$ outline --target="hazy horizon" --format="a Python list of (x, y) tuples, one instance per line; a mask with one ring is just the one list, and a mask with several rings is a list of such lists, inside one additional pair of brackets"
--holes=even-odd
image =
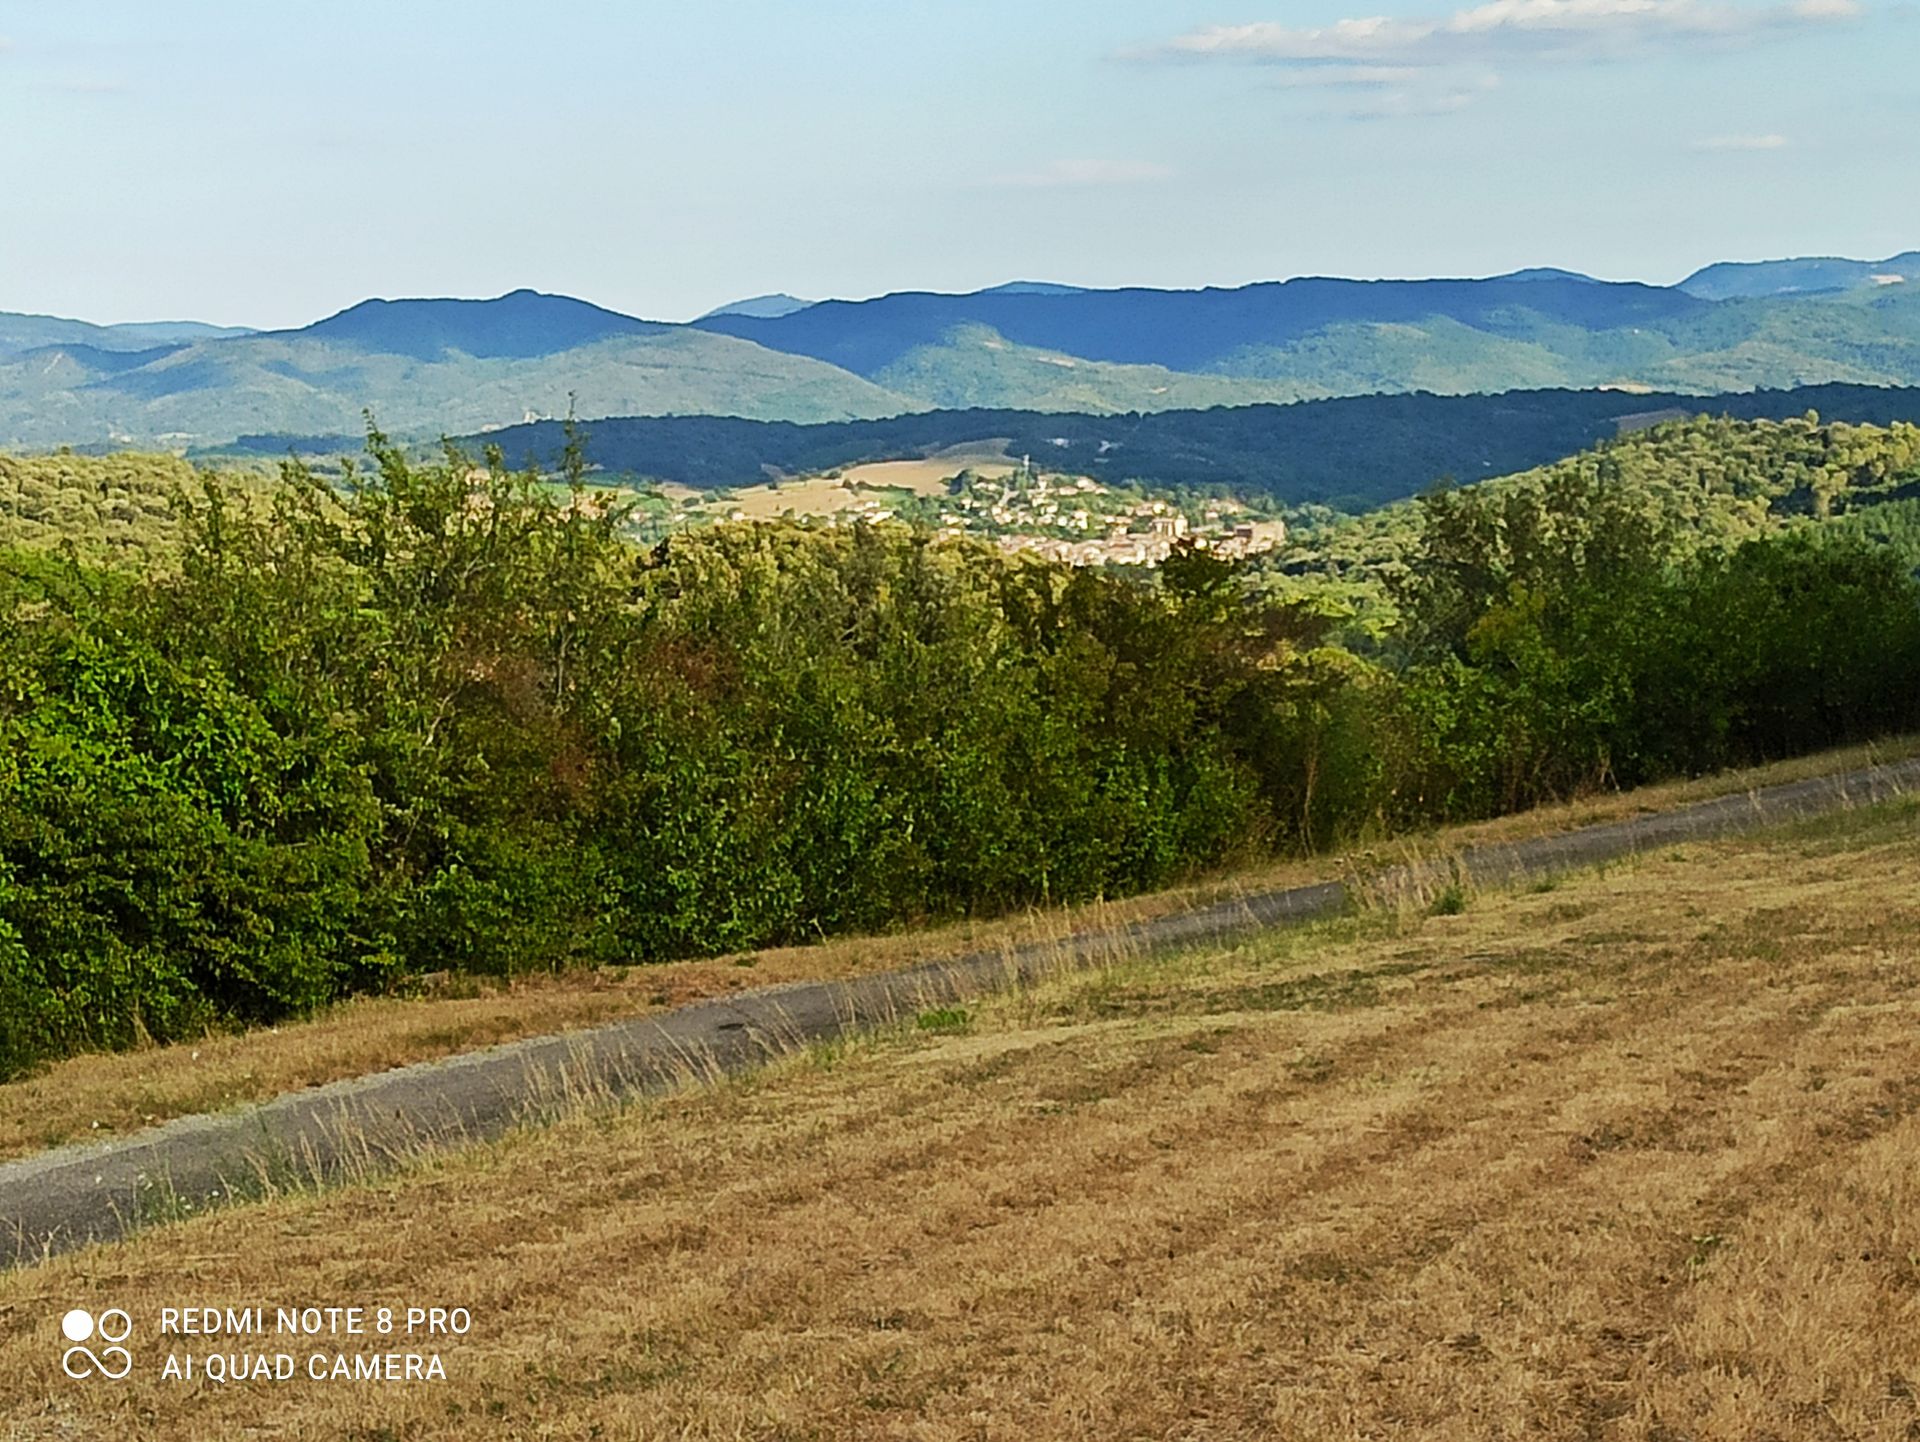
[[(1014, 284), (1054, 284), (1092, 291), (1143, 289), (1179, 291), (1226, 290), (1309, 279), (1326, 279), (1368, 282), (1467, 280), (1497, 279), (1524, 269), (1574, 269), (1547, 261), (1497, 272), (1384, 275), (1339, 275), (1321, 272), (1261, 277), (1227, 283), (1174, 284), (1145, 281), (1092, 286), (1057, 276), (1016, 275), (961, 290), (929, 285), (911, 285), (857, 295), (801, 296), (796, 292), (782, 290), (732, 293), (688, 314), (672, 316), (620, 309), (591, 295), (542, 290), (538, 287), (515, 286), (485, 294), (376, 294), (354, 297), (297, 322), (258, 326), (243, 318), (211, 320), (201, 315), (171, 314), (115, 316), (111, 318), (25, 309), (0, 300), (0, 310), (100, 325), (194, 323), (272, 331), (300, 329), (369, 301), (393, 302), (435, 300), (487, 301), (499, 299), (518, 290), (528, 290), (583, 301), (639, 319), (669, 324), (686, 324), (730, 304), (776, 294), (792, 295), (813, 303), (829, 301), (857, 302), (899, 293), (970, 294)], [(1754, 263), (1790, 259), (1876, 261), (1890, 256), (1796, 253), (1791, 256), (1743, 256), (1710, 258), (1668, 279), (1580, 274), (1601, 283), (1673, 287), (1705, 267), (1719, 263)], [(1920, 250), (1919, 242), (1902, 250)]]
[(1920, 245), (1920, 199), (1889, 180), (1920, 133), (1920, 101), (1897, 58), (1914, 47), (1913, 7), (1887, 0), (1307, 0), (1235, 10), (1211, 0), (1070, 0), (1042, 9), (995, 0), (965, 6), (854, 0), (803, 9), (757, 0), (690, 7), (570, 0), (537, 9), (486, 0), (452, 11), (347, 0), (322, 12), (192, 0), (160, 8), (119, 0), (57, 8), (0, 0), (0, 119), (9, 217), (0, 234), (5, 309), (115, 322), (164, 318), (287, 329), (373, 296), (496, 295), (522, 287), (578, 296), (629, 314), (676, 321), (767, 291), (851, 299), (909, 289), (972, 291), (1021, 277), (1095, 286), (1226, 287), (1296, 275), (1407, 278), (1496, 274), (1541, 265), (1668, 285), (1710, 261), (1816, 254), (1875, 259)]

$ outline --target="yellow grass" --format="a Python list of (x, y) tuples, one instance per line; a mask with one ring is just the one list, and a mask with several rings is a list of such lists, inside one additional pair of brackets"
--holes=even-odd
[(790, 513), (796, 516), (833, 516), (873, 497), (870, 492), (845, 485), (842, 480), (823, 477), (811, 477), (774, 484), (734, 489), (728, 498), (710, 500), (703, 509), (717, 516), (730, 517), (737, 513), (752, 520), (771, 520)]
[[(733, 1083), (620, 1111), (597, 1109), (364, 1186), (274, 1199), (0, 1277), (0, 1437), (205, 1438), (1306, 1438), (1905, 1439), (1920, 1425), (1920, 888), (1920, 807), (1908, 802), (1746, 842), (1698, 845), (1439, 916), (1385, 913), (1197, 955), (1129, 962), (979, 1004), (956, 1035), (918, 1027), (813, 1053)], [(155, 1335), (160, 1307), (186, 1305), (465, 1305), (476, 1325), (463, 1341), (412, 1344), (443, 1356), (445, 1383), (187, 1385), (156, 1380), (165, 1353), (216, 1348)], [(58, 1317), (72, 1305), (123, 1306), (135, 1317), (139, 1371), (112, 1387), (61, 1377)], [(267, 1339), (304, 1361), (318, 1344)], [(355, 1338), (347, 1352), (409, 1349)]]
[(997, 479), (1013, 473), (1018, 467), (1017, 458), (1007, 457), (1003, 444), (993, 443), (955, 447), (924, 458), (871, 463), (843, 468), (842, 475), (858, 484), (876, 487), (903, 487), (924, 495), (944, 494), (947, 481), (964, 470), (971, 469), (983, 477)]
[(987, 948), (1007, 948), (1176, 912), (1250, 892), (1347, 876), (1399, 861), (1446, 854), (1469, 845), (1522, 838), (1666, 808), (1761, 785), (1843, 770), (1920, 752), (1920, 738), (1856, 748), (1750, 771), (1593, 798), (1427, 836), (1405, 838), (1349, 855), (1271, 864), (1147, 896), (970, 921), (918, 930), (676, 964), (535, 975), (501, 987), (456, 979), (421, 996), (359, 999), (276, 1029), (212, 1035), (191, 1043), (125, 1053), (77, 1057), (0, 1087), (0, 1161), (66, 1142), (126, 1135), (149, 1125), (522, 1038), (583, 1028), (752, 987), (791, 981), (848, 977)]
[[(1001, 477), (1017, 470), (1017, 462), (1005, 456), (1001, 443), (985, 442), (959, 446), (924, 458), (865, 463), (841, 468), (835, 476), (806, 476), (783, 480), (779, 483), (735, 488), (727, 499), (707, 499), (701, 509), (722, 518), (739, 511), (746, 519), (769, 520), (786, 515), (824, 517), (836, 515), (863, 502), (885, 499), (879, 492), (901, 489), (922, 497), (945, 495), (948, 480), (967, 468), (987, 477)], [(662, 491), (675, 501), (697, 494), (684, 488), (665, 487)]]

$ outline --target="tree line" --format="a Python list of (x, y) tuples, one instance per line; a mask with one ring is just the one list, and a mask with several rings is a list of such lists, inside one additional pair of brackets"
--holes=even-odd
[(1335, 643), (1335, 621), (1316, 598), (1262, 585), (1197, 549), (1176, 554), (1158, 574), (1066, 569), (897, 526), (736, 525), (633, 547), (619, 513), (586, 493), (579, 446), (568, 448), (568, 488), (459, 453), (420, 465), (376, 433), (342, 485), (292, 464), (268, 497), (207, 474), (173, 496), (166, 566), (107, 569), (74, 554), (7, 553), (0, 583), (0, 1071), (69, 1053), (276, 1020), (448, 968), (486, 974), (697, 955), (1159, 887), (1207, 870), (1684, 772), (1755, 761), (1912, 725), (1920, 711), (1920, 586), (1887, 545), (1837, 525), (1700, 547), (1653, 488), (1578, 466), (1534, 484), (1435, 492), (1422, 501), (1389, 637), (1363, 655)]

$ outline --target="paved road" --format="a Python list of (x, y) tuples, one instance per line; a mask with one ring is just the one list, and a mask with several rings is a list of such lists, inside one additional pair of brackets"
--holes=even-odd
[[(485, 1138), (564, 1106), (582, 1094), (612, 1096), (687, 1084), (755, 1065), (796, 1047), (1113, 955), (1211, 942), (1339, 914), (1351, 901), (1345, 884), (1332, 882), (1253, 895), (1170, 916), (1008, 951), (980, 952), (862, 978), (772, 987), (581, 1032), (537, 1038), (293, 1094), (257, 1106), (188, 1118), (119, 1141), (63, 1148), (0, 1166), (0, 1267), (22, 1265), (162, 1219), (246, 1198), (276, 1179), (325, 1180), (394, 1164), (426, 1148)], [(1448, 880), (1456, 868), (1480, 882), (1507, 882), (1561, 871), (1687, 840), (1725, 835), (1887, 798), (1920, 785), (1920, 758), (1860, 772), (1774, 786), (1677, 809), (1509, 844), (1479, 847), (1423, 866), (1393, 868), (1368, 879), (1367, 890), (1390, 897)]]

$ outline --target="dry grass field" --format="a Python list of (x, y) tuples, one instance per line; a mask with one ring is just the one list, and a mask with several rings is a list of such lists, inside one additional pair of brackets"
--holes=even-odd
[(844, 468), (843, 475), (858, 484), (874, 487), (902, 487), (923, 494), (937, 495), (945, 492), (947, 482), (962, 470), (971, 469), (985, 478), (996, 479), (1009, 475), (1019, 469), (1019, 458), (1007, 456), (1004, 443), (980, 443), (946, 449), (925, 458), (861, 464)]
[[(338, 1191), (282, 1196), (0, 1277), (0, 1438), (556, 1438), (1567, 1438), (1647, 1442), (1913, 1438), (1920, 1430), (1920, 812), (1912, 799), (1742, 841), (1689, 846), (1523, 892), (1478, 894), (1456, 915), (1380, 912), (1220, 950), (1116, 962), (698, 1091), (577, 1116)], [(439, 1347), (449, 1376), (435, 1383), (157, 1381), (159, 1307), (353, 1303), (471, 1307), (472, 1335)], [(75, 1384), (59, 1374), (58, 1316), (70, 1305), (125, 1306), (140, 1326), (142, 1367), (125, 1383)]]
[[(833, 478), (823, 475), (793, 477), (776, 484), (734, 488), (724, 499), (705, 499), (700, 510), (720, 518), (739, 512), (747, 519), (770, 520), (790, 513), (795, 516), (829, 517), (868, 501), (886, 502), (885, 491), (904, 491), (922, 497), (945, 495), (948, 481), (962, 470), (972, 469), (984, 477), (999, 478), (1018, 469), (1018, 460), (1007, 458), (1000, 443), (985, 442), (952, 448), (924, 458), (855, 464), (840, 469)], [(665, 487), (662, 491), (674, 500), (705, 494), (680, 487)]]
[(117, 1054), (80, 1056), (0, 1087), (0, 1161), (66, 1142), (126, 1135), (149, 1125), (526, 1037), (578, 1029), (752, 987), (784, 982), (847, 977), (981, 949), (1045, 942), (1074, 932), (1166, 915), (1236, 895), (1350, 875), (1381, 865), (1593, 824), (1776, 783), (1908, 756), (1920, 751), (1920, 739), (1911, 738), (1688, 782), (1606, 795), (1428, 836), (1404, 838), (1363, 853), (1260, 867), (1149, 896), (969, 921), (934, 928), (658, 966), (553, 973), (536, 969), (507, 985), (452, 977), (419, 995), (359, 999), (276, 1029), (209, 1035), (197, 1042)]

